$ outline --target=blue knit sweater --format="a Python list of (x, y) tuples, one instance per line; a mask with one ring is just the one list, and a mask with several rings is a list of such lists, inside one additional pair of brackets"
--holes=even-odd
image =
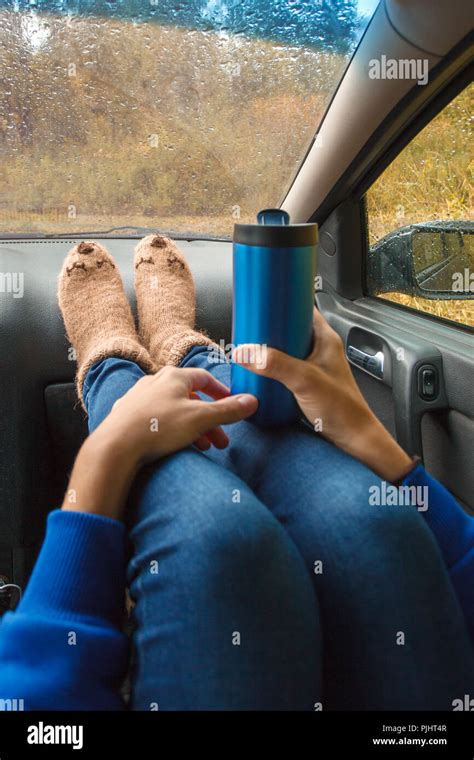
[[(58, 510), (49, 515), (45, 540), (24, 596), (17, 610), (4, 616), (0, 625), (0, 700), (22, 699), (25, 709), (116, 710), (124, 709), (119, 690), (127, 668), (128, 644), (120, 629), (125, 583), (125, 528), (120, 522), (101, 516)], [(429, 509), (422, 513), (436, 537), (466, 619), (471, 637), (474, 642), (474, 519), (468, 516), (444, 487), (428, 475), (419, 464), (402, 483), (408, 486), (429, 486)]]

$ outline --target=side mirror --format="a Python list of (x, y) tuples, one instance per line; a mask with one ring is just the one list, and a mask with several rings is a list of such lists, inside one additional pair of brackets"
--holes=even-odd
[(391, 232), (369, 249), (367, 276), (369, 292), (373, 294), (396, 292), (432, 299), (444, 300), (453, 299), (474, 299), (474, 221), (447, 221), (438, 222), (413, 224)]

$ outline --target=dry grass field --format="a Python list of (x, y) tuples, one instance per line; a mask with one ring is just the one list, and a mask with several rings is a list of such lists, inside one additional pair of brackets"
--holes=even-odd
[[(175, 232), (230, 236), (235, 221), (252, 221), (258, 208), (276, 205), (306, 150), (348, 58), (336, 51), (289, 47), (269, 41), (104, 18), (30, 16), (0, 11), (0, 68), (3, 86), (0, 91), (0, 232), (67, 233), (134, 225)], [(369, 230), (372, 243), (395, 228), (417, 221), (472, 218), (472, 87), (456, 99), (398, 157), (368, 193)], [(474, 327), (474, 301), (430, 301), (397, 294), (383, 296)]]

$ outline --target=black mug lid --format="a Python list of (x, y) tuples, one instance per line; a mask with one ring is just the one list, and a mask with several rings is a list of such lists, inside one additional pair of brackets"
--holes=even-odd
[(257, 224), (234, 224), (233, 242), (238, 243), (255, 246), (284, 247), (292, 247), (315, 246), (318, 240), (318, 224), (289, 224), (279, 225)]

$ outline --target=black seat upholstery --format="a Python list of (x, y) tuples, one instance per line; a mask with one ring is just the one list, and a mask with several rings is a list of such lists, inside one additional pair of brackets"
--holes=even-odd
[[(0, 293), (0, 574), (24, 586), (42, 539), (47, 513), (60, 504), (74, 457), (87, 431), (85, 415), (77, 401), (73, 383), (75, 364), (69, 359), (70, 352), (56, 298), (57, 277), (66, 253), (78, 241), (64, 240), (0, 241), (0, 273), (23, 274), (24, 294), (16, 299), (10, 291)], [(179, 245), (187, 257), (195, 278), (197, 293), (197, 322), (215, 339), (229, 341), (231, 329), (232, 253), (231, 243), (208, 241), (180, 241)], [(118, 263), (133, 307), (133, 240), (109, 239), (103, 241)]]

